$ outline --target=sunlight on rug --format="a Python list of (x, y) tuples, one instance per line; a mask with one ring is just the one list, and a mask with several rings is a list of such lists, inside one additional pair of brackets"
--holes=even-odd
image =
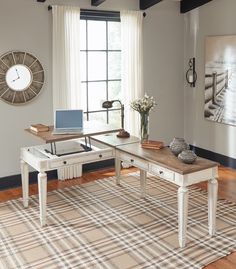
[(31, 196), (29, 208), (23, 208), (21, 199), (0, 203), (0, 269), (18, 268), (25, 269), (81, 268), (122, 269), (156, 268), (167, 269), (189, 269), (200, 268), (236, 250), (236, 205), (226, 201), (218, 201), (217, 208), (217, 235), (211, 238), (208, 234), (207, 215), (207, 193), (196, 188), (190, 188), (189, 197), (188, 240), (185, 249), (180, 249), (178, 245), (177, 204), (177, 186), (149, 175), (147, 182), (147, 199), (140, 198), (139, 173), (133, 173), (122, 177), (122, 187), (117, 186), (113, 177), (48, 193), (48, 226), (41, 228), (39, 222), (39, 216), (38, 195)]

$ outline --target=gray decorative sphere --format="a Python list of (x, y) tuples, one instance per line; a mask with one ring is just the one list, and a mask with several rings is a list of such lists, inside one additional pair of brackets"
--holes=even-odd
[(169, 146), (170, 146), (170, 149), (175, 156), (178, 156), (179, 152), (180, 153), (184, 150), (185, 150), (189, 149), (189, 145), (185, 142), (184, 138), (181, 138), (175, 137), (172, 141)]
[(182, 151), (178, 156), (178, 160), (179, 159), (183, 162), (187, 164), (191, 164), (194, 163), (197, 158), (197, 155), (191, 150), (186, 150)]

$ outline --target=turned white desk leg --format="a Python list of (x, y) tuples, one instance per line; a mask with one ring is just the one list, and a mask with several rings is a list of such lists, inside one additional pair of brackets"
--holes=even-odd
[(212, 237), (215, 234), (216, 230), (216, 216), (217, 200), (218, 186), (218, 182), (215, 178), (208, 180), (208, 217), (209, 233)]
[(22, 191), (23, 203), (24, 207), (28, 207), (29, 193), (29, 172), (28, 165), (25, 161), (21, 160), (21, 175), (22, 187)]
[(143, 170), (140, 170), (140, 181), (141, 193), (141, 197), (144, 198), (146, 197), (146, 180), (147, 172)]
[(121, 167), (121, 163), (120, 159), (116, 158), (115, 159), (115, 169), (116, 183), (118, 185), (120, 185), (120, 175)]
[(178, 190), (178, 217), (179, 235), (179, 243), (180, 247), (184, 247), (186, 243), (186, 233), (187, 227), (188, 209), (188, 189), (185, 187), (180, 187)]
[(38, 175), (38, 184), (39, 198), (40, 214), (40, 218), (41, 226), (45, 226), (46, 224), (46, 215), (47, 191), (47, 174), (43, 172), (40, 172)]

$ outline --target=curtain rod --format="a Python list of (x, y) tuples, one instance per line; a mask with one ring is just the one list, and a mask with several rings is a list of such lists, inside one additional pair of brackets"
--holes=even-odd
[[(52, 11), (52, 7), (50, 4), (48, 7), (49, 12), (51, 9)], [(93, 11), (91, 10), (85, 9), (81, 9), (81, 11)], [(146, 17), (146, 13), (144, 11), (143, 13), (143, 17)], [(117, 13), (119, 13), (118, 11)], [(114, 12), (115, 14), (115, 11)]]

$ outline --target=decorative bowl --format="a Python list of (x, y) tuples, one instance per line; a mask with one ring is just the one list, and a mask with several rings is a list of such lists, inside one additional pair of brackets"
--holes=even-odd
[(185, 142), (184, 138), (181, 138), (175, 137), (170, 144), (170, 149), (175, 156), (179, 156), (177, 155), (180, 154), (183, 150), (187, 150), (189, 149), (189, 145)]
[(197, 158), (197, 155), (191, 150), (184, 150), (178, 155), (178, 159), (179, 159), (183, 162), (187, 164), (191, 164), (194, 163)]

